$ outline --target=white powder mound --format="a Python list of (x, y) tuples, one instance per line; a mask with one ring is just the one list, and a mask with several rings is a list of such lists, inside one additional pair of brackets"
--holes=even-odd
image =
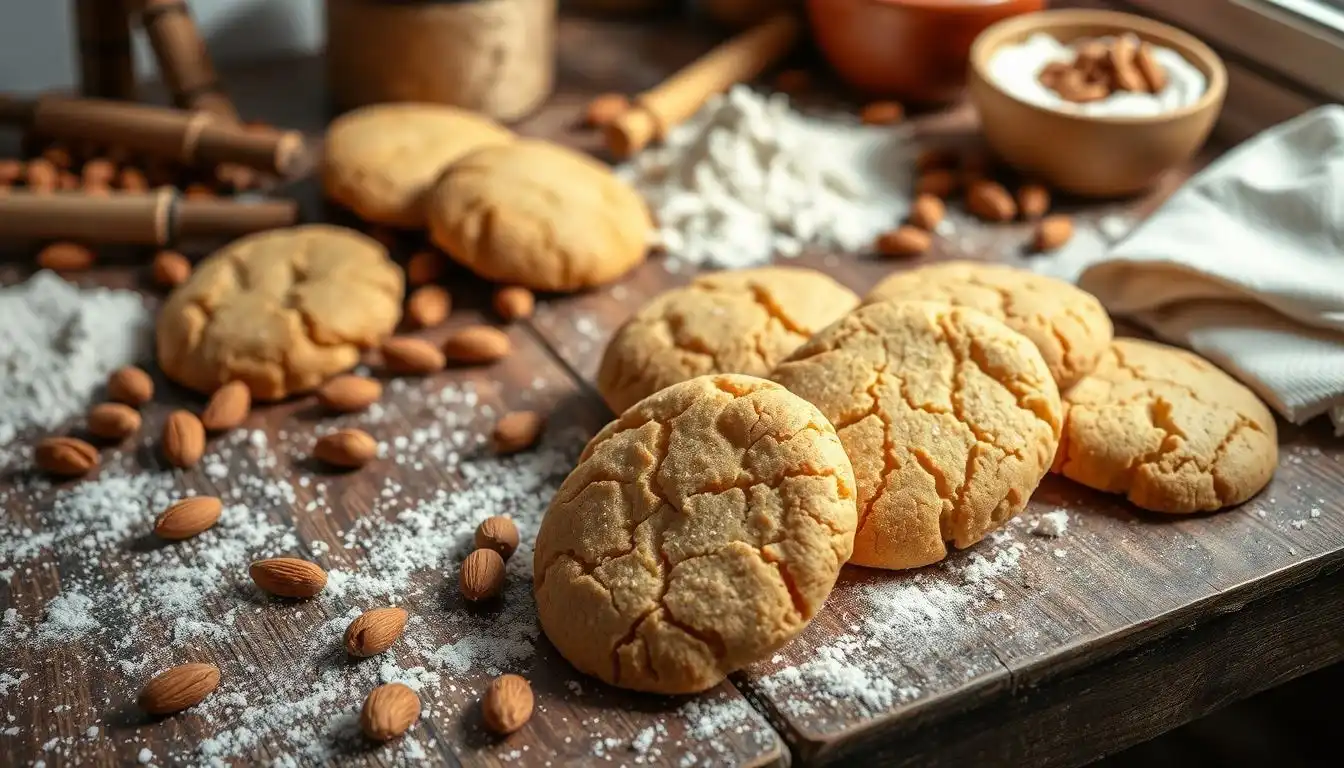
[(1030, 531), (1033, 535), (1050, 538), (1056, 538), (1064, 536), (1067, 532), (1069, 520), (1067, 511), (1062, 508), (1057, 510), (1037, 516), (1034, 520)]
[(775, 255), (792, 258), (808, 245), (854, 252), (868, 248), (877, 234), (898, 222), (908, 206), (908, 151), (903, 132), (806, 117), (791, 109), (784, 94), (760, 95), (745, 86), (736, 86), (725, 95), (712, 98), (693, 118), (672, 130), (663, 145), (645, 150), (617, 172), (644, 194), (659, 226), (659, 242), (669, 255), (669, 269), (683, 264), (735, 268), (766, 264)]

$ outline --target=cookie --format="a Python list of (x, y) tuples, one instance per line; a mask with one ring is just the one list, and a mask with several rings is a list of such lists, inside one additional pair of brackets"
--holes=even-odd
[(543, 141), (518, 141), (507, 145), (481, 148), (453, 164), (436, 184), (429, 203), (428, 220), (432, 241), (459, 262), (487, 280), (547, 291), (572, 291), (613, 281), (643, 261), (652, 226), (649, 211), (637, 193), (614, 175), (606, 165), (576, 151)]
[(513, 135), (508, 129), (476, 113), (447, 106), (416, 103), (395, 103), (364, 107), (341, 116), (328, 127), (325, 140), (322, 176), (325, 196), (369, 222), (408, 228), (425, 226), (425, 197), (444, 168), (464, 155), (480, 147), (513, 141)]
[(1113, 328), (1107, 313), (1096, 298), (1073, 285), (1056, 279), (1007, 266), (963, 261), (951, 261), (896, 273), (879, 282), (865, 298), (864, 304), (887, 300), (915, 300), (940, 302), (976, 309), (999, 320), (1030, 339), (1040, 350), (1061, 390), (1065, 390), (1092, 370), (1113, 337)]
[(893, 301), (864, 306), (816, 335), (773, 371), (772, 378), (819, 408), (835, 427), (856, 471), (860, 517), (852, 563), (894, 569), (919, 567), (944, 559), (949, 544), (967, 548), (1020, 512), (1048, 469), (1058, 443), (1062, 410), (1057, 388), (1040, 353), (1028, 339), (997, 320), (971, 309), (935, 303)]
[(594, 437), (555, 497), (541, 523), (534, 550), (534, 589), (541, 627), (560, 653), (580, 670), (615, 686), (661, 693), (694, 693), (719, 684), (730, 672), (767, 657), (797, 634), (822, 606), (851, 550), (856, 520), (854, 479), (850, 463), (832, 426), (809, 404), (767, 380), (737, 375), (711, 375), (676, 384), (635, 405)]
[(809, 269), (776, 267), (706, 274), (696, 279), (689, 286), (668, 291), (653, 299), (618, 330), (608, 344), (597, 377), (598, 389), (613, 411), (619, 413), (659, 389), (701, 374), (733, 372), (766, 377), (773, 367), (817, 331), (838, 319), (858, 305), (857, 295), (825, 275)]
[(235, 241), (199, 263), (188, 280), (172, 293), (160, 312), (157, 328), (157, 358), (162, 369), (173, 381), (206, 394), (233, 380), (245, 381), (255, 399), (274, 400), (315, 388), (332, 375), (354, 367), (362, 348), (373, 346), (392, 331), (399, 320), (403, 286), (402, 274), (380, 243), (355, 231), (329, 225), (311, 225), (259, 233)]
[(1277, 432), (1273, 415), (1255, 394), (1209, 362), (1192, 353), (1166, 345), (1131, 339), (1117, 339), (1111, 344), (1096, 370), (1065, 394), (1066, 419), (1063, 438), (1052, 469), (1071, 479), (1098, 490), (1124, 494), (1135, 505), (1152, 511), (1181, 514), (1215, 510), (1246, 501), (1268, 484), (1278, 463)]

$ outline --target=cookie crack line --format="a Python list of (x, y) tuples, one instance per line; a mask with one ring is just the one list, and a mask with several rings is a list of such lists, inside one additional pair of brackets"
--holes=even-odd
[[(963, 355), (953, 341), (955, 336), (948, 324), (948, 317), (944, 315), (939, 322), (947, 347), (951, 352), (958, 367), (968, 362), (1014, 397), (1015, 405), (1021, 410), (1029, 413), (1050, 428), (1052, 434), (1057, 433), (1059, 426), (1055, 420), (1047, 417), (1051, 415), (1046, 404), (1033, 397), (1031, 392), (1023, 392), (1023, 383), (1015, 377), (999, 375), (984, 358), (984, 349), (975, 339), (967, 339), (968, 347), (967, 353)], [(959, 419), (975, 430), (965, 419), (959, 416)], [(990, 444), (997, 444), (990, 439)]]
[[(1251, 416), (1230, 405), (1215, 403), (1204, 400), (1199, 391), (1186, 383), (1164, 378), (1155, 378), (1134, 364), (1129, 364), (1120, 348), (1113, 344), (1110, 348), (1115, 357), (1115, 363), (1118, 368), (1130, 374), (1132, 381), (1141, 382), (1147, 385), (1160, 384), (1179, 389), (1194, 401), (1211, 409), (1217, 410), (1228, 408), (1233, 410), (1241, 417), (1253, 422), (1255, 421)], [(1161, 396), (1150, 391), (1139, 395), (1127, 401), (1114, 401), (1115, 405), (1140, 403), (1149, 398)], [(1256, 423), (1257, 428), (1263, 431), (1263, 426)]]

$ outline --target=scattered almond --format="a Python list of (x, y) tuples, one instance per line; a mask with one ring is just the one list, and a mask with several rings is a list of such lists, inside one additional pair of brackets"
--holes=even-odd
[(198, 462), (204, 453), (206, 439), (204, 426), (198, 417), (186, 410), (176, 410), (170, 414), (164, 425), (162, 441), (163, 452), (167, 461), (175, 467), (190, 468)]
[(351, 374), (347, 374), (330, 379), (317, 391), (317, 400), (324, 408), (341, 413), (361, 412), (380, 399), (382, 394), (382, 384), (376, 380)]
[(1072, 221), (1067, 215), (1053, 215), (1043, 218), (1038, 222), (1034, 237), (1034, 249), (1043, 252), (1056, 250), (1066, 244), (1071, 238), (1073, 234), (1073, 226)]
[(184, 190), (184, 197), (189, 200), (207, 200), (216, 197), (215, 192), (207, 185), (200, 183), (191, 183)]
[(116, 166), (109, 160), (105, 158), (94, 158), (84, 163), (81, 174), (86, 185), (92, 184), (110, 185), (115, 178), (117, 171)]
[(1138, 49), (1137, 39), (1129, 35), (1125, 35), (1116, 39), (1111, 45), (1109, 53), (1112, 72), (1115, 87), (1121, 90), (1136, 92), (1145, 92), (1147, 88), (1147, 83), (1136, 63), (1135, 59)]
[(515, 411), (506, 414), (497, 421), (492, 433), (492, 444), (496, 453), (506, 455), (525, 450), (535, 444), (544, 426), (544, 419), (539, 413), (532, 411)]
[(128, 192), (145, 192), (149, 190), (150, 186), (148, 180), (143, 172), (136, 168), (127, 167), (120, 170), (117, 177), (116, 186), (122, 190)]
[(154, 282), (161, 287), (168, 288), (174, 288), (185, 282), (189, 278), (192, 271), (192, 265), (186, 257), (176, 251), (166, 250), (156, 254), (152, 263), (152, 274)]
[(73, 158), (71, 152), (66, 147), (58, 145), (53, 145), (48, 147), (42, 152), (41, 157), (58, 169), (66, 170), (72, 167), (73, 163)]
[(170, 668), (154, 677), (143, 689), (139, 697), (139, 705), (145, 712), (155, 715), (167, 715), (194, 706), (216, 689), (220, 681), (220, 671), (216, 666), (206, 663), (189, 663)]
[(936, 169), (924, 173), (917, 179), (915, 190), (917, 194), (926, 194), (941, 198), (948, 198), (957, 189), (957, 176), (953, 171), (946, 169)]
[(411, 286), (416, 287), (435, 282), (441, 275), (443, 271), (443, 260), (441, 255), (436, 252), (428, 250), (422, 250), (413, 254), (407, 262), (406, 271), (407, 280)]
[(368, 738), (380, 742), (388, 741), (399, 736), (411, 727), (420, 716), (421, 703), (418, 697), (412, 689), (402, 683), (389, 683), (377, 687), (371, 691), (365, 701), (360, 718), (361, 729)]
[(441, 350), (429, 342), (422, 339), (410, 337), (393, 337), (384, 341), (381, 347), (381, 352), (385, 367), (389, 372), (399, 375), (423, 375), (442, 370), (446, 364), (445, 356)]
[(969, 212), (985, 221), (998, 222), (1010, 221), (1016, 217), (1017, 211), (1016, 203), (1006, 189), (999, 183), (987, 180), (982, 180), (970, 186), (966, 195), (966, 205)]
[(1157, 62), (1153, 54), (1151, 45), (1146, 42), (1141, 43), (1135, 56), (1135, 64), (1144, 80), (1148, 91), (1152, 93), (1158, 93), (1164, 90), (1168, 81), (1166, 70)]
[(59, 169), (45, 159), (37, 158), (27, 162), (25, 169), (25, 184), (34, 191), (48, 192), (54, 190), (59, 182)]
[(587, 106), (584, 117), (584, 124), (590, 127), (604, 128), (620, 118), (630, 107), (630, 103), (626, 96), (616, 93), (604, 93), (591, 100)]
[(865, 105), (860, 112), (860, 120), (867, 125), (890, 125), (900, 122), (904, 117), (904, 109), (901, 104), (891, 101), (878, 101)]
[(810, 73), (806, 70), (800, 69), (788, 69), (780, 72), (776, 77), (774, 83), (775, 90), (783, 93), (792, 95), (802, 93), (809, 89), (812, 81)]
[(162, 538), (172, 540), (182, 540), (190, 538), (214, 526), (222, 514), (222, 503), (218, 498), (207, 496), (196, 496), (182, 499), (169, 506), (157, 519), (154, 528), (155, 534)]
[(282, 597), (299, 598), (309, 598), (321, 592), (327, 581), (327, 572), (315, 563), (297, 558), (280, 557), (256, 561), (251, 564), (249, 573), (256, 586), (268, 593)]
[(444, 321), (448, 317), (451, 306), (451, 297), (447, 290), (437, 285), (423, 285), (412, 292), (407, 304), (407, 315), (414, 325), (421, 328), (436, 326)]
[(142, 420), (138, 411), (122, 403), (101, 403), (92, 408), (87, 417), (88, 432), (96, 437), (107, 440), (122, 440), (139, 430)]
[(348, 428), (322, 436), (316, 443), (313, 453), (314, 457), (326, 463), (340, 468), (353, 469), (362, 467), (375, 457), (377, 449), (377, 442), (363, 430)]
[(498, 595), (503, 586), (505, 574), (504, 560), (499, 553), (491, 549), (476, 549), (464, 559), (460, 572), (460, 589), (464, 598), (472, 602), (478, 602), (490, 599)]
[(81, 181), (80, 177), (70, 171), (60, 171), (58, 177), (58, 183), (57, 188), (62, 191), (75, 191), (80, 189), (81, 185)]
[(1028, 220), (1037, 220), (1048, 212), (1051, 200), (1048, 190), (1040, 184), (1025, 184), (1019, 188), (1017, 195), (1017, 203), (1021, 216)]
[(946, 206), (942, 199), (932, 195), (924, 194), (917, 197), (912, 206), (909, 223), (914, 226), (929, 232), (933, 231), (945, 216)]
[(932, 237), (930, 233), (915, 226), (905, 225), (896, 229), (883, 233), (878, 237), (875, 247), (879, 254), (890, 257), (912, 257), (923, 253), (931, 247)]
[(489, 730), (502, 735), (510, 734), (520, 729), (531, 717), (534, 706), (534, 696), (528, 680), (514, 674), (506, 674), (492, 680), (482, 698), (482, 715), (484, 724)]
[(499, 289), (494, 295), (493, 306), (497, 315), (506, 322), (528, 319), (532, 316), (535, 308), (535, 296), (529, 289), (519, 286), (508, 286)]
[(95, 253), (88, 247), (81, 244), (66, 242), (57, 242), (46, 246), (38, 253), (37, 262), (39, 267), (59, 272), (74, 272), (87, 270), (92, 267), (95, 262)]
[(220, 388), (210, 398), (201, 416), (201, 421), (205, 429), (210, 432), (218, 432), (236, 428), (246, 420), (250, 412), (251, 402), (251, 393), (247, 385), (241, 381), (231, 381)]
[(106, 388), (106, 392), (109, 399), (138, 408), (151, 400), (154, 393), (154, 385), (150, 376), (144, 370), (134, 366), (126, 366), (115, 371), (110, 375)]
[(23, 178), (24, 172), (24, 165), (22, 161), (12, 158), (0, 158), (0, 185), (9, 186), (19, 182)]
[(516, 550), (519, 543), (519, 532), (513, 520), (507, 516), (498, 515), (487, 518), (479, 525), (475, 533), (474, 544), (477, 549), (488, 549), (497, 552), (503, 560), (507, 560)]
[(96, 449), (85, 441), (69, 437), (50, 437), (41, 441), (36, 448), (35, 459), (37, 466), (44, 471), (51, 474), (66, 477), (75, 477), (85, 475), (100, 465), (100, 457)]
[(455, 363), (470, 364), (482, 364), (497, 361), (508, 355), (511, 350), (511, 343), (507, 334), (492, 326), (476, 325), (459, 330), (445, 341), (443, 351), (447, 360)]
[(344, 637), (345, 649), (349, 655), (363, 658), (377, 655), (388, 649), (400, 636), (404, 630), (408, 615), (406, 611), (399, 607), (386, 607), (366, 611), (350, 623)]

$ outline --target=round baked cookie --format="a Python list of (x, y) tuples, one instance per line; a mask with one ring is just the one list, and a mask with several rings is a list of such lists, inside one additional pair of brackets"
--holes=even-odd
[(1065, 394), (1065, 431), (1052, 469), (1071, 479), (1098, 490), (1125, 494), (1131, 503), (1148, 510), (1178, 514), (1210, 511), (1244, 502), (1268, 484), (1278, 463), (1277, 430), (1273, 415), (1254, 393), (1202, 357), (1181, 349), (1136, 339), (1115, 339), (1094, 372)]
[(1025, 337), (977, 310), (926, 302), (885, 302), (862, 307), (813, 337), (775, 370), (771, 377), (818, 407), (835, 426), (855, 469), (860, 517), (852, 563), (894, 569), (919, 567), (942, 560), (948, 553), (947, 543), (967, 548), (1020, 512), (1050, 466), (1060, 435), (1061, 407), (1058, 390), (1038, 350)]
[(160, 366), (173, 381), (208, 394), (233, 379), (245, 382), (256, 399), (273, 400), (315, 388), (331, 375), (350, 369), (357, 363), (361, 348), (373, 346), (394, 329), (400, 317), (403, 276), (380, 243), (353, 230), (327, 225), (310, 225), (264, 232), (239, 239), (199, 263), (188, 281), (172, 292), (159, 314), (157, 329), (157, 355)]
[(541, 523), (534, 550), (534, 590), (542, 629), (561, 654), (581, 671), (620, 687), (669, 694), (698, 692), (718, 684), (731, 672), (770, 655), (797, 634), (821, 607), (851, 551), (856, 520), (854, 475), (835, 431), (815, 408), (770, 381), (741, 375), (711, 375), (679, 383), (639, 402), (595, 436), (558, 492)]
[(708, 273), (695, 279), (690, 285), (660, 294), (642, 308), (616, 332), (606, 349), (597, 375), (598, 390), (616, 414), (647, 396), (671, 384), (704, 374), (733, 372), (766, 377), (774, 366), (817, 331), (850, 312), (859, 302), (855, 294), (826, 275), (809, 269), (782, 267)]
[(324, 144), (323, 185), (326, 196), (366, 221), (400, 227), (423, 227), (425, 222), (425, 201), (434, 181), (449, 164), (479, 147), (510, 142), (514, 136), (508, 129), (476, 113), (443, 105), (415, 103), (392, 103), (359, 108), (336, 119), (328, 128)]
[(950, 261), (895, 273), (878, 283), (864, 299), (865, 304), (888, 300), (915, 300), (941, 302), (976, 309), (999, 320), (1028, 338), (1037, 346), (1061, 390), (1065, 390), (1092, 370), (1113, 337), (1113, 328), (1109, 316), (1096, 298), (1069, 283), (1009, 266), (965, 261)]
[(479, 149), (449, 167), (434, 187), (427, 213), (431, 240), (460, 263), (486, 279), (546, 291), (572, 291), (613, 281), (644, 260), (652, 223), (643, 199), (602, 163), (576, 151), (544, 141), (522, 140), (510, 144)]

